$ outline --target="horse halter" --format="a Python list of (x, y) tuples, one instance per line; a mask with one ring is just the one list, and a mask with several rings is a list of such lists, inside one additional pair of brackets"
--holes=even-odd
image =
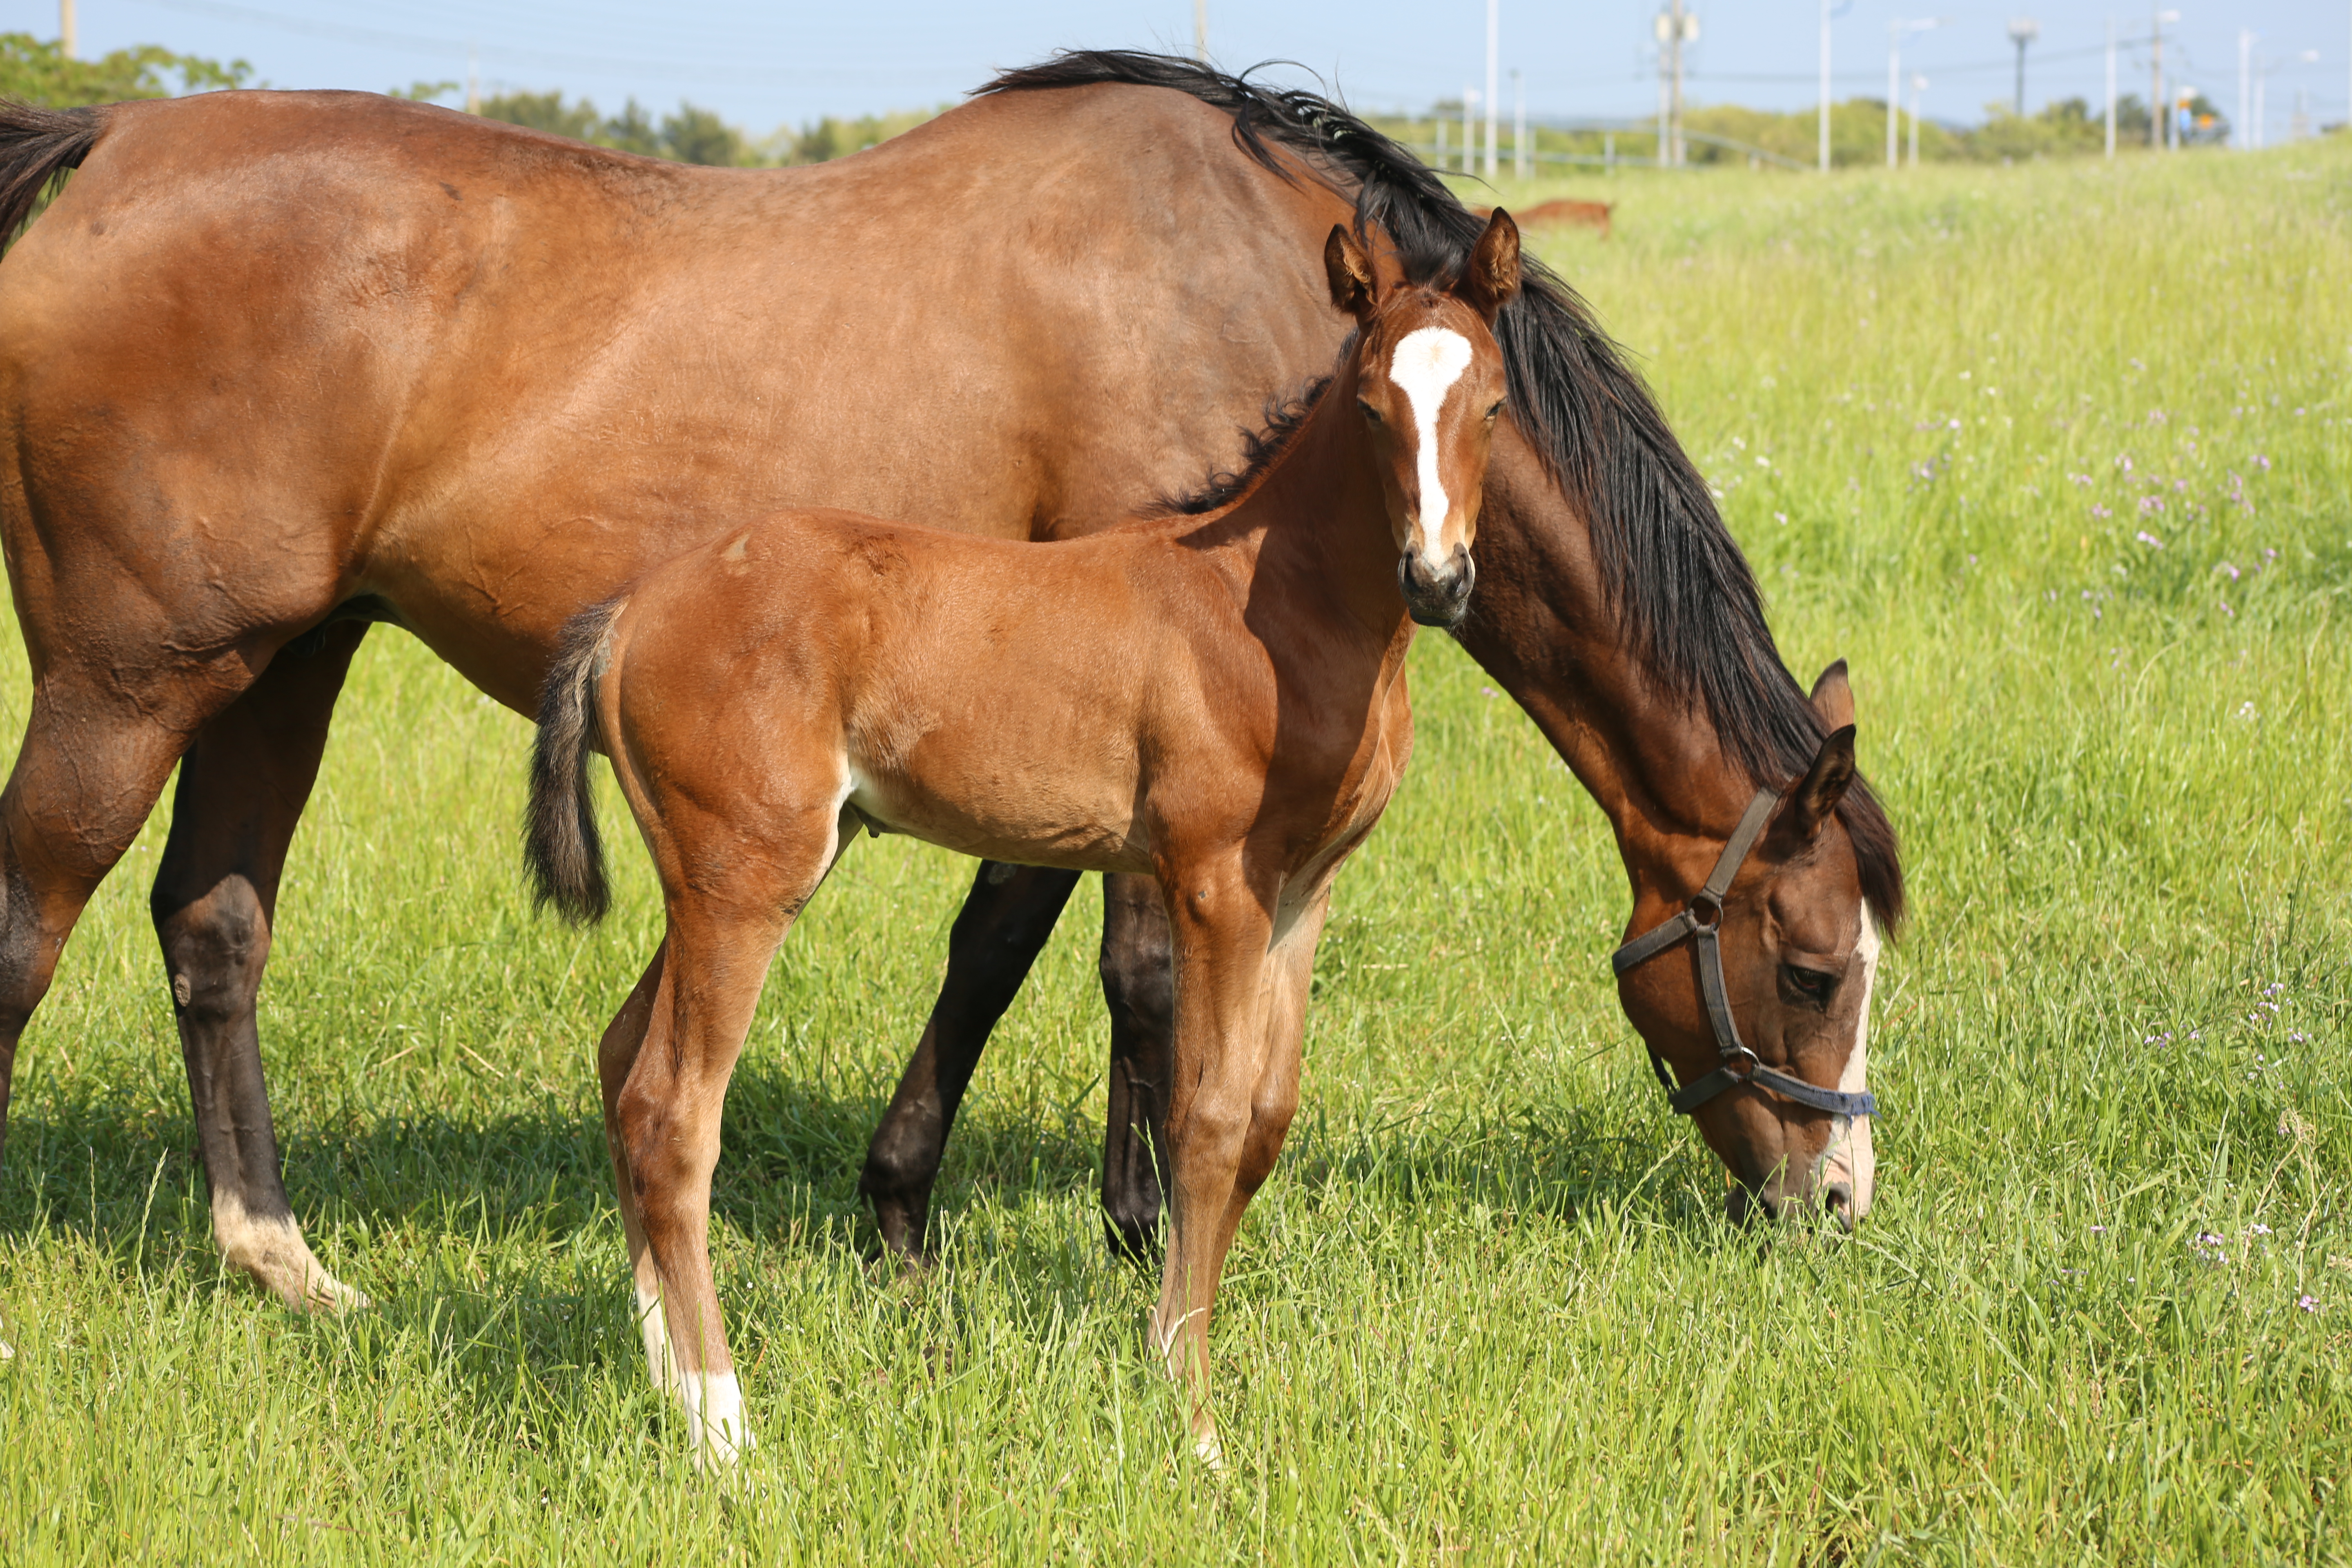
[(1813, 1109), (1849, 1117), (1875, 1115), (1873, 1095), (1822, 1089), (1766, 1066), (1739, 1038), (1727, 997), (1719, 948), (1719, 934), (1727, 891), (1773, 815), (1780, 797), (1767, 788), (1754, 796), (1703, 887), (1677, 914), (1615, 950), (1611, 962), (1618, 975), (1689, 936), (1696, 946), (1702, 994), (1721, 1057), (1717, 1068), (1679, 1089), (1654, 1045), (1649, 1047), (1649, 1061), (1675, 1113), (1687, 1116), (1725, 1091), (1742, 1085), (1753, 1085)]

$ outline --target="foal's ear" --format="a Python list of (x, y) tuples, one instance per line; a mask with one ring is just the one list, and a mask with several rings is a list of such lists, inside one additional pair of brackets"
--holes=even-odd
[(1452, 292), (1477, 311), (1491, 325), (1500, 310), (1519, 291), (1521, 279), (1520, 240), (1517, 226), (1507, 212), (1498, 207), (1493, 212)]
[(1798, 837), (1810, 842), (1835, 810), (1856, 776), (1854, 751), (1855, 729), (1850, 722), (1834, 731), (1824, 741), (1808, 773), (1792, 793), (1782, 821)]
[(1331, 300), (1335, 307), (1354, 315), (1360, 322), (1368, 321), (1374, 309), (1375, 284), (1370, 259), (1344, 226), (1335, 224), (1327, 240), (1324, 256)]
[(1815, 683), (1810, 696), (1811, 704), (1825, 728), (1832, 731), (1853, 726), (1855, 722), (1854, 704), (1848, 676), (1846, 661), (1841, 658), (1828, 666)]

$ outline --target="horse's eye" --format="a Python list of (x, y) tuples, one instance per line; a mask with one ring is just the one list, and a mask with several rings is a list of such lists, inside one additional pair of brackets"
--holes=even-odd
[(1838, 984), (1839, 976), (1832, 973), (1783, 963), (1780, 971), (1784, 983), (1795, 998), (1818, 1008), (1825, 1008)]
[(1358, 406), (1360, 412), (1368, 422), (1376, 426), (1382, 423), (1381, 417), (1376, 409), (1367, 402), (1360, 399)]
[(1505, 407), (1505, 400), (1498, 400), (1487, 410), (1485, 417), (1490, 423), (1496, 419)]

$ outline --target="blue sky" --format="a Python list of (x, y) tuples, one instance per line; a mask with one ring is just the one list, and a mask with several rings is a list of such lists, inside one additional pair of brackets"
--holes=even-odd
[[(472, 45), (486, 89), (562, 88), (613, 110), (630, 95), (658, 110), (688, 98), (761, 134), (786, 122), (951, 101), (998, 67), (1032, 61), (1058, 47), (1190, 47), (1192, 0), (1013, 0), (807, 5), (601, 0), (425, 0), (401, 5), (341, 0), (78, 0), (83, 53), (151, 41), (205, 56), (247, 58), (270, 85), (377, 89), (465, 76)], [(1944, 24), (1906, 44), (1904, 73), (1926, 75), (1928, 114), (1968, 121), (2012, 89), (2009, 17), (2027, 14), (2042, 24), (2028, 60), (2028, 108), (2059, 96), (2102, 97), (2106, 20), (2145, 40), (2148, 11), (2046, 0), (1853, 0), (1832, 26), (1837, 97), (1885, 94), (1888, 23), (1895, 16), (1940, 16)], [(1283, 58), (1301, 62), (1366, 109), (1421, 108), (1483, 77), (1485, 0), (1208, 0), (1212, 56), (1229, 67)], [(2270, 140), (2283, 139), (2300, 94), (2315, 121), (2343, 121), (2352, 91), (2352, 0), (2239, 0), (2231, 6), (2178, 0), (2167, 60), (2229, 112), (2237, 109), (2240, 29), (2256, 31), (2255, 56), (2271, 66), (2266, 103)], [(1651, 0), (1502, 0), (1502, 68), (1521, 70), (1530, 114), (1540, 117), (1640, 116), (1655, 112)], [(1814, 101), (1819, 0), (1689, 0), (1702, 22), (1686, 87), (1695, 100), (1797, 108)], [(0, 0), (0, 29), (57, 34), (57, 5)], [(2147, 93), (2145, 44), (2123, 53), (2121, 89)]]

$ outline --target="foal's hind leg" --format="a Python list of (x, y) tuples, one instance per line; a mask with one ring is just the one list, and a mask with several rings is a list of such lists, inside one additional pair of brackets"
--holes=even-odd
[(165, 961), (210, 1194), (215, 1237), (224, 1258), (294, 1307), (365, 1305), (367, 1300), (327, 1273), (303, 1239), (284, 1192), (257, 1038), (256, 1000), (270, 946), (278, 882), (291, 838), (317, 774), (334, 701), (367, 626), (343, 622), (281, 649), (255, 685), (201, 730), (182, 762), (171, 831), (151, 897), (151, 911)]
[(951, 930), (946, 974), (923, 1035), (871, 1142), (859, 1188), (873, 1204), (886, 1246), (903, 1258), (924, 1257), (929, 1199), (958, 1108), (991, 1032), (1022, 985), (1078, 879), (1076, 872), (983, 861)]
[[(709, 1256), (709, 1194), (718, 1157), (725, 1090), (744, 1042), (770, 963), (790, 925), (855, 833), (854, 818), (836, 822), (829, 810), (822, 816), (803, 811), (779, 824), (728, 824), (712, 818), (652, 819), (647, 826), (665, 885), (669, 927), (661, 951), (606, 1036), (600, 1056), (608, 1088), (608, 1129), (623, 1179), (625, 1224), (634, 1208), (633, 1250), (646, 1342), (655, 1376), (685, 1405), (696, 1455), (731, 1463), (751, 1442)], [(629, 1058), (616, 1093), (613, 1070)]]
[(649, 1033), (660, 998), (668, 947), (665, 942), (599, 1041), (598, 1062), (608, 1155), (614, 1173), (616, 1201), (631, 1262), (636, 1318), (647, 1358), (649, 1376), (657, 1388), (682, 1397), (661, 1304), (660, 1277), (649, 1248), (632, 1180), (618, 1110), (620, 1099)]

